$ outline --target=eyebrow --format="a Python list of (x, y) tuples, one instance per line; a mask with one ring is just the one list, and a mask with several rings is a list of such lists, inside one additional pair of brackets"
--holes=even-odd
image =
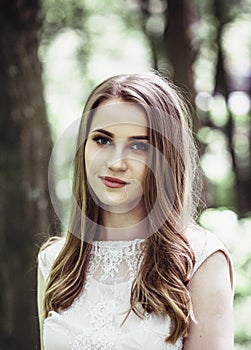
[[(91, 132), (99, 132), (104, 134), (112, 138), (114, 138), (115, 135), (112, 133), (106, 130), (102, 129), (96, 129)], [(148, 140), (149, 142), (149, 137), (146, 135), (139, 135), (135, 136), (131, 136), (127, 138), (130, 140), (134, 140), (137, 139)]]

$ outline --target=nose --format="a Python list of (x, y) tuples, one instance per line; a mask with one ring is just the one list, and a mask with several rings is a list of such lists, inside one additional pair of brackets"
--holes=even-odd
[(111, 151), (107, 160), (107, 166), (110, 170), (119, 171), (123, 171), (127, 170), (128, 165), (127, 164), (127, 159), (125, 158), (122, 145), (117, 143), (114, 147), (112, 151)]

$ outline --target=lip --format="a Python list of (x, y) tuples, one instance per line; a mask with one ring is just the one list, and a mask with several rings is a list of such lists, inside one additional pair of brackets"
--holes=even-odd
[(112, 188), (119, 188), (123, 187), (129, 183), (125, 181), (120, 179), (106, 176), (99, 176), (100, 180), (101, 179), (105, 186)]

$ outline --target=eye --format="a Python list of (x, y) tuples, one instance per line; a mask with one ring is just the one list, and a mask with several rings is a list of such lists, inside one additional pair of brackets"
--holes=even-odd
[(112, 142), (111, 141), (109, 138), (108, 138), (104, 136), (98, 135), (94, 137), (93, 138), (93, 139), (97, 144), (102, 145), (106, 145)]
[(137, 143), (133, 143), (131, 146), (131, 148), (136, 149), (134, 150), (140, 151), (147, 152), (149, 148), (149, 144), (144, 142), (135, 142)]

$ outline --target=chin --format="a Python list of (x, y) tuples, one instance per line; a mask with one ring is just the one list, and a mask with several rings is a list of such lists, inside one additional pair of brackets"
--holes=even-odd
[(99, 204), (100, 208), (113, 213), (120, 213), (118, 214), (127, 213), (131, 211), (132, 211), (138, 207), (141, 202), (142, 198), (139, 198), (129, 202), (127, 201), (112, 201), (114, 202), (108, 201), (99, 201)]

